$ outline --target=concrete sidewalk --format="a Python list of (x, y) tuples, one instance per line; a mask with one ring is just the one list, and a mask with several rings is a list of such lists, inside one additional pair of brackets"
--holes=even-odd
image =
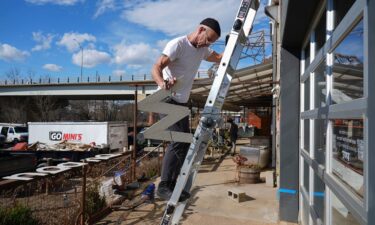
[[(235, 182), (235, 165), (230, 155), (220, 159), (205, 160), (201, 167), (194, 186), (191, 193), (192, 196), (183, 216), (181, 219), (181, 224), (186, 225), (231, 225), (235, 224), (262, 225), (274, 225), (278, 224), (278, 203), (276, 194), (277, 189), (265, 185), (265, 183), (253, 184), (242, 184), (240, 185)], [(131, 211), (118, 210), (113, 212), (97, 224), (116, 224), (120, 225), (140, 224), (144, 225), (159, 224), (161, 219), (166, 202), (156, 199), (154, 204), (144, 204)], [(239, 203), (228, 197), (228, 190), (233, 188), (240, 190), (246, 193), (245, 201)]]
[[(211, 162), (207, 161), (202, 166), (196, 181), (196, 185), (193, 189), (192, 193), (194, 194), (189, 206), (182, 220), (183, 224), (189, 225), (198, 224), (210, 225), (211, 224), (221, 225), (228, 224), (252, 224), (257, 225), (264, 224), (277, 224), (278, 215), (277, 212), (276, 188), (266, 187), (264, 183), (256, 184), (246, 184), (238, 185), (235, 181), (235, 165), (231, 157), (228, 156), (221, 161), (215, 161)], [(235, 189), (246, 193), (245, 201), (239, 203), (228, 197), (228, 190)]]

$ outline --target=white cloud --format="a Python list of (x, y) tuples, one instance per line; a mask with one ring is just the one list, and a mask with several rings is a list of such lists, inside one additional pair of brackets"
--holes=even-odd
[[(219, 22), (223, 31), (228, 31), (232, 25), (234, 18), (239, 6), (239, 0), (188, 0), (190, 1), (182, 0), (169, 0), (167, 1), (149, 1), (141, 3), (133, 7), (125, 9), (122, 15), (124, 18), (130, 21), (147, 27), (148, 29), (160, 31), (172, 36), (186, 34), (192, 32), (203, 18), (209, 17), (216, 18)], [(162, 13), (156, 13), (158, 12), (164, 12)]]
[(117, 9), (116, 2), (115, 0), (98, 0), (96, 4), (97, 8), (97, 9), (94, 15), (94, 18), (96, 18), (108, 11), (112, 11)]
[(30, 55), (29, 52), (20, 50), (10, 45), (6, 44), (1, 44), (0, 42), (0, 59), (1, 59), (8, 62), (11, 61), (21, 61), (25, 59), (26, 57)]
[[(187, 34), (193, 31), (202, 19), (209, 17), (217, 19), (221, 25), (222, 37), (224, 37), (227, 32), (229, 32), (233, 24), (234, 19), (238, 10), (240, 1), (236, 0), (188, 0), (177, 0), (155, 1), (149, 0), (147, 1), (136, 1), (129, 4), (129, 1), (125, 2), (125, 8), (122, 14), (122, 18), (143, 26), (151, 30), (160, 31), (168, 35), (173, 36)], [(256, 19), (254, 25), (268, 20), (264, 13), (264, 6), (262, 2), (258, 10)]]
[(62, 67), (55, 64), (45, 64), (43, 67), (43, 69), (54, 72), (58, 72), (62, 70)]
[(155, 49), (154, 49), (149, 45), (144, 43), (140, 43), (138, 44), (128, 45), (122, 44), (116, 45), (114, 48), (114, 62), (117, 64), (121, 65), (125, 64), (129, 66), (133, 66), (148, 65), (152, 64), (156, 57), (159, 51)]
[[(111, 57), (108, 53), (95, 50), (96, 49), (88, 49), (83, 51), (83, 67), (88, 68), (92, 68), (99, 64), (103, 64), (108, 63), (111, 61)], [(81, 66), (81, 62), (82, 56), (80, 51), (72, 55), (72, 62), (76, 65)]]
[(126, 74), (125, 70), (114, 70), (112, 73), (113, 75), (118, 76), (122, 76)]
[(69, 52), (73, 52), (79, 49), (80, 48), (78, 44), (83, 45), (81, 44), (87, 41), (88, 42), (94, 42), (96, 41), (96, 37), (90, 34), (86, 33), (83, 33), (85, 34), (70, 32), (72, 33), (65, 33), (58, 43), (57, 44), (61, 46), (65, 46)]
[(51, 34), (43, 35), (42, 32), (34, 32), (32, 33), (33, 37), (33, 40), (37, 42), (38, 44), (32, 48), (32, 51), (39, 51), (48, 49), (51, 47), (51, 43), (54, 36), (54, 35)]
[(74, 5), (79, 2), (84, 2), (84, 0), (24, 0), (27, 2), (34, 4), (41, 5), (48, 4), (65, 5)]

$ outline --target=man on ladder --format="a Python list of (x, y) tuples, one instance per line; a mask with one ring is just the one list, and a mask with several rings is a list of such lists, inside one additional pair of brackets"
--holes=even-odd
[[(160, 225), (178, 224), (185, 208), (189, 192), (195, 179), (202, 161), (214, 128), (223, 122), (220, 116), (221, 110), (230, 85), (231, 80), (241, 56), (243, 47), (248, 42), (247, 38), (251, 31), (256, 12), (259, 6), (259, 0), (242, 0), (226, 45), (225, 51), (221, 55), (207, 49), (208, 45), (217, 40), (220, 35), (220, 27), (216, 20), (210, 18), (203, 20), (195, 32), (185, 37), (178, 38), (170, 42), (153, 68), (153, 77), (161, 89), (138, 104), (140, 110), (167, 114), (168, 115), (143, 133), (145, 138), (171, 141), (173, 143), (178, 140), (187, 144), (188, 151), (181, 152), (181, 156), (169, 149), (170, 156), (163, 161), (162, 183), (158, 187), (158, 195), (165, 199), (169, 199)], [(188, 100), (194, 76), (202, 59), (220, 63), (213, 82), (198, 126), (193, 136), (180, 132), (186, 130), (175, 130), (184, 125), (173, 125), (190, 113), (187, 108), (180, 105)], [(180, 162), (184, 159), (182, 167), (180, 165), (171, 166), (163, 163), (168, 162), (173, 163)], [(177, 182), (174, 187), (174, 182), (177, 177)], [(172, 130), (166, 130), (172, 126)], [(172, 171), (174, 167), (179, 169)], [(167, 104), (166, 101), (173, 104)]]
[[(221, 36), (221, 31), (219, 23), (215, 19), (207, 18), (202, 21), (194, 32), (188, 35), (176, 38), (170, 41), (166, 46), (163, 52), (154, 65), (152, 71), (153, 78), (158, 85), (160, 89), (170, 90), (178, 82), (178, 88), (174, 89), (174, 93), (166, 103), (184, 106), (186, 106), (188, 101), (195, 76), (202, 60), (219, 63), (222, 56), (208, 47), (217, 40)], [(182, 165), (184, 161), (190, 145), (190, 143), (186, 143), (171, 141), (166, 151), (163, 162), (161, 177), (161, 181), (158, 186), (157, 193), (159, 197), (165, 200), (169, 200), (172, 194), (174, 188)], [(189, 119), (187, 115), (186, 117), (176, 123), (168, 129), (172, 131), (189, 133)], [(180, 197), (180, 201), (183, 201), (190, 197), (189, 192), (183, 191)]]

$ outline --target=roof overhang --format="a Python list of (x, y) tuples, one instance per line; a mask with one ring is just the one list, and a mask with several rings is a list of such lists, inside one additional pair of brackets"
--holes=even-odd
[[(251, 108), (252, 107), (268, 107), (272, 106), (272, 93), (271, 91), (275, 83), (272, 78), (273, 70), (273, 63), (264, 63), (266, 64), (261, 64), (244, 68), (236, 71), (232, 79), (230, 88), (229, 88), (223, 109), (234, 111), (239, 111), (243, 107)], [(195, 80), (191, 94), (191, 98), (193, 105), (203, 107), (211, 89), (212, 88), (213, 78), (207, 78)]]

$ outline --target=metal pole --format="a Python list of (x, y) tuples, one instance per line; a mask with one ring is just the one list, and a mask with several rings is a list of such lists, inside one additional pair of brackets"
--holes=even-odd
[(83, 81), (83, 49), (81, 45), (79, 45), (81, 49), (81, 79), (79, 80)]
[[(86, 203), (85, 205), (86, 193), (86, 175), (87, 169), (86, 165), (83, 165), (82, 168), (83, 177), (82, 175), (83, 182), (82, 185), (82, 197), (81, 202), (82, 206), (81, 219), (81, 225), (84, 225), (85, 223)], [(85, 163), (85, 159), (83, 162)]]
[(133, 113), (134, 111), (133, 119), (134, 117), (133, 125), (134, 129), (133, 130), (133, 144), (132, 161), (132, 166), (133, 170), (131, 171), (133, 172), (132, 177), (133, 181), (135, 181), (136, 177), (136, 147), (137, 143), (136, 139), (137, 133), (137, 107), (138, 109), (137, 102), (137, 85), (135, 85), (134, 108)]
[(158, 148), (158, 154), (157, 152), (158, 156), (157, 154), (158, 160), (158, 176), (161, 176), (161, 167), (160, 152), (160, 145)]

